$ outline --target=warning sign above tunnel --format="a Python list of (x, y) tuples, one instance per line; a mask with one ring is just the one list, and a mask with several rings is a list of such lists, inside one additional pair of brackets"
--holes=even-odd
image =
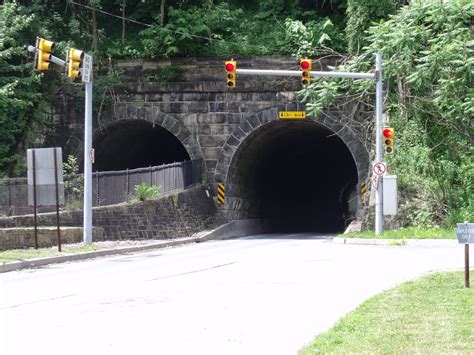
[(306, 117), (306, 112), (304, 111), (282, 111), (280, 112), (279, 113), (279, 119), (305, 119)]

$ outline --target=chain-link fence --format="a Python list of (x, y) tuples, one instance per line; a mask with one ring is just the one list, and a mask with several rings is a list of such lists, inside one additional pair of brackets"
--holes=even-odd
[[(144, 183), (160, 186), (160, 193), (164, 194), (185, 189), (200, 182), (202, 175), (202, 160), (191, 160), (182, 162), (158, 166), (118, 171), (96, 172), (92, 174), (93, 196), (93, 206), (105, 206), (133, 200), (135, 196), (135, 186)], [(33, 213), (33, 208), (28, 205), (28, 191), (27, 178), (8, 178), (0, 180), (0, 215), (20, 215)], [(65, 189), (65, 209), (81, 209), (83, 205), (83, 175), (65, 175), (64, 179)], [(42, 206), (38, 208), (38, 212), (55, 211), (55, 206)]]

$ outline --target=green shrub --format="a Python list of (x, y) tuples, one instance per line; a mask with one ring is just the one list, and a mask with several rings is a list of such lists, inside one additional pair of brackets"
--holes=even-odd
[(146, 200), (154, 198), (158, 196), (160, 192), (161, 186), (155, 185), (150, 185), (147, 183), (143, 182), (143, 183), (134, 186), (135, 196), (136, 194), (136, 199), (140, 201), (146, 201)]

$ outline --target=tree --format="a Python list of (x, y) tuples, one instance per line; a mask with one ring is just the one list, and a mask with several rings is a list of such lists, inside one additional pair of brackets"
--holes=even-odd
[(391, 14), (395, 13), (402, 1), (400, 0), (348, 0), (347, 5), (347, 24), (346, 29), (349, 45), (349, 52), (356, 55), (366, 44), (364, 32), (368, 29), (371, 24), (387, 18)]
[(0, 124), (1, 128), (0, 133), (0, 176), (18, 174), (15, 168), (21, 157), (16, 152), (26, 141), (29, 128), (36, 119), (41, 119), (38, 108), (42, 97), (39, 93), (40, 81), (40, 76), (33, 73), (31, 63), (28, 59), (27, 52), (23, 45), (30, 42), (33, 37), (30, 32), (30, 27), (34, 19), (34, 15), (25, 15), (25, 9), (18, 5), (15, 0), (5, 0), (0, 10)]
[[(392, 158), (388, 159), (392, 173), (398, 174), (403, 197), (401, 223), (419, 225), (442, 224), (450, 225), (474, 218), (474, 166), (472, 160), (474, 149), (474, 128), (472, 118), (474, 114), (473, 76), (474, 70), (474, 44), (471, 33), (472, 20), (474, 16), (474, 2), (466, 0), (456, 0), (445, 2), (436, 0), (414, 1), (384, 22), (370, 28), (363, 41), (368, 44), (361, 53), (350, 60), (341, 70), (354, 71), (368, 71), (373, 65), (375, 52), (383, 53), (384, 84), (386, 91), (386, 105), (391, 125), (396, 128), (395, 152)], [(374, 87), (374, 82), (336, 80), (319, 80), (305, 93), (309, 103), (309, 110), (316, 114), (342, 96), (353, 95), (368, 107), (372, 107)], [(363, 122), (368, 130), (373, 126), (373, 120)]]

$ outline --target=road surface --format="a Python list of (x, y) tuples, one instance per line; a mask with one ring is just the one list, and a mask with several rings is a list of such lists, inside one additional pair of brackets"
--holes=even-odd
[(311, 234), (267, 235), (189, 245), (180, 247), (64, 264), (56, 264), (41, 268), (0, 274), (0, 355), (19, 351), (34, 354), (103, 353), (152, 354), (183, 353), (222, 354), (249, 353), (294, 354), (317, 334), (329, 328), (342, 316), (366, 299), (401, 282), (431, 271), (461, 269), (463, 265), (463, 248), (375, 246), (344, 245)]

